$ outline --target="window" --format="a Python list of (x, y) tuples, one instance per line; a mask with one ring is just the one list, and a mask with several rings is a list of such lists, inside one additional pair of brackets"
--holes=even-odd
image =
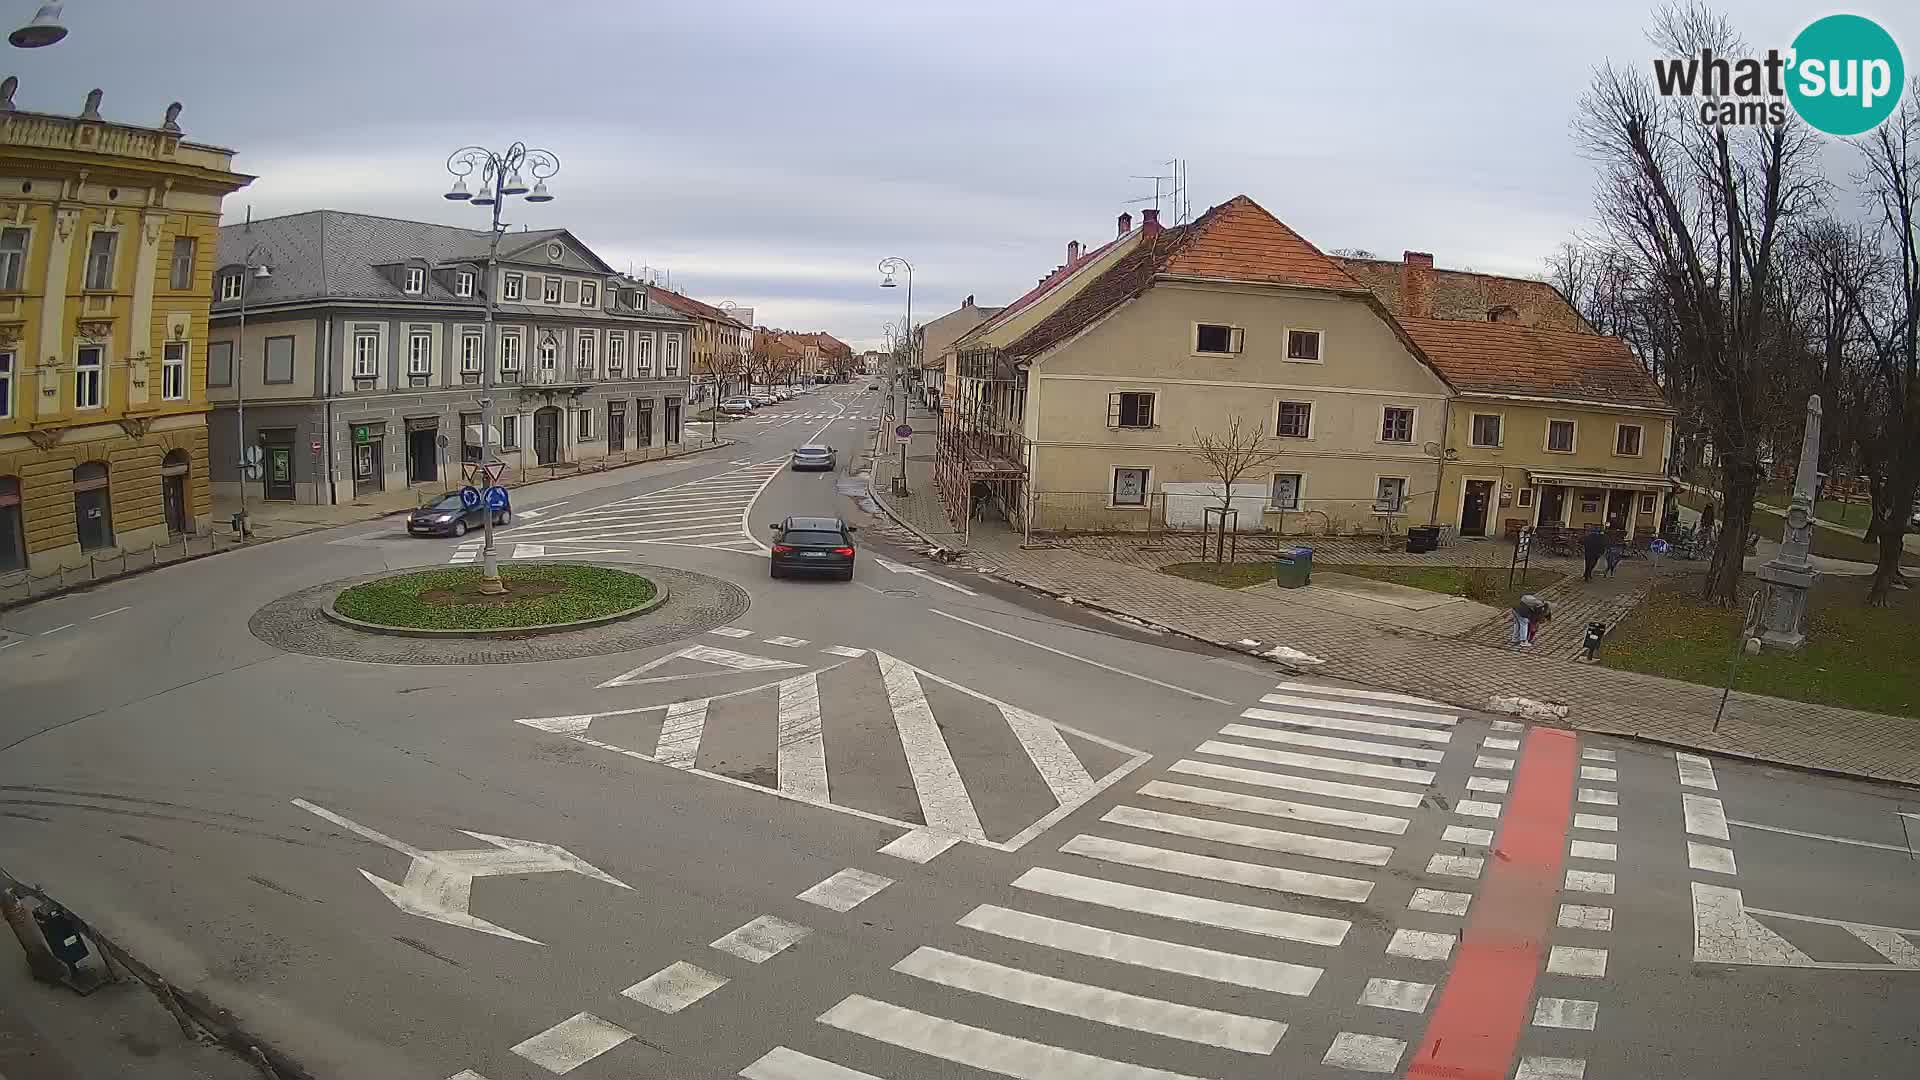
[(1501, 431), (1502, 417), (1498, 414), (1473, 414), (1471, 418), (1470, 443), (1475, 447), (1498, 448), (1501, 444)]
[(1535, 489), (1531, 487), (1524, 487), (1519, 489), (1517, 499), (1517, 505), (1522, 508), (1527, 508), (1534, 505), (1535, 493)]
[(455, 277), (455, 295), (464, 298), (472, 297), (474, 292), (475, 275), (470, 271), (458, 271)]
[(1551, 452), (1572, 453), (1575, 449), (1576, 423), (1571, 420), (1557, 420), (1549, 419), (1548, 424), (1546, 449)]
[(1309, 438), (1311, 431), (1311, 404), (1304, 402), (1280, 402), (1277, 415), (1276, 436), (1288, 438)]
[(265, 344), (264, 382), (271, 384), (291, 384), (294, 380), (294, 352), (295, 340), (292, 336), (268, 337)]
[(1273, 510), (1297, 510), (1300, 506), (1300, 496), (1302, 485), (1302, 474), (1283, 473), (1273, 475), (1269, 508)]
[(560, 304), (562, 296), (562, 283), (560, 279), (550, 276), (543, 279), (542, 284), (543, 288), (542, 301), (547, 304)]
[(580, 304), (584, 307), (596, 307), (598, 303), (597, 284), (590, 282), (582, 282), (580, 292)]
[(1377, 480), (1375, 504), (1375, 512), (1396, 513), (1401, 512), (1404, 506), (1407, 482), (1406, 478), (1392, 477), (1382, 477)]
[(461, 351), (461, 370), (463, 374), (478, 374), (482, 371), (483, 337), (478, 333), (467, 333), (462, 336)]
[(431, 373), (433, 339), (430, 332), (416, 330), (409, 334), (408, 361), (408, 374), (413, 377), (428, 377)]
[(209, 343), (207, 350), (207, 386), (212, 387), (227, 387), (232, 385), (233, 369), (233, 344), (228, 342)]
[(1116, 467), (1113, 471), (1111, 504), (1116, 507), (1145, 507), (1147, 503), (1147, 491), (1150, 469), (1134, 467)]
[(1107, 424), (1110, 428), (1151, 428), (1154, 424), (1154, 393), (1124, 392), (1109, 395), (1109, 404)]
[(0, 419), (10, 418), (13, 414), (12, 397), (15, 352), (0, 352)]
[(521, 338), (517, 332), (510, 334), (501, 334), (497, 340), (500, 354), (500, 365), (502, 372), (519, 372), (521, 365)]
[(1194, 351), (1199, 353), (1230, 354), (1241, 352), (1243, 344), (1243, 333), (1241, 329), (1225, 325), (1211, 324), (1196, 324)]
[(99, 346), (81, 346), (76, 354), (74, 406), (78, 409), (99, 408), (102, 403), (102, 389), (104, 366), (104, 349)]
[(21, 288), (29, 234), (28, 229), (8, 227), (0, 230), (0, 289), (17, 290)]
[(607, 338), (607, 373), (610, 378), (624, 378), (627, 336), (624, 331), (610, 331)]
[(680, 373), (680, 365), (682, 345), (682, 337), (677, 334), (669, 334), (664, 337), (663, 374), (667, 378), (677, 377)]
[(636, 376), (643, 378), (652, 378), (653, 370), (654, 335), (650, 333), (638, 333), (635, 337), (635, 356)]
[(500, 417), (501, 450), (514, 450), (518, 448), (517, 437), (517, 415), (508, 414)]
[(1415, 410), (1409, 407), (1389, 406), (1384, 408), (1380, 439), (1385, 442), (1408, 443), (1412, 442)]
[[(161, 392), (162, 400), (184, 400), (187, 396), (187, 345), (183, 342), (168, 342), (163, 345)], [(0, 415), (4, 415), (4, 408), (0, 408)]]
[(1617, 426), (1615, 454), (1621, 456), (1637, 457), (1641, 454), (1643, 429), (1638, 425), (1624, 425)]
[(418, 267), (406, 267), (404, 281), (404, 292), (411, 295), (417, 295), (423, 293), (425, 288), (425, 269)]
[(175, 291), (187, 291), (193, 287), (196, 241), (190, 237), (175, 237), (170, 264), (169, 287)]
[(524, 294), (524, 276), (517, 273), (508, 273), (503, 276), (502, 291), (502, 299), (506, 301), (522, 301)]
[(577, 426), (576, 430), (577, 438), (584, 440), (592, 438), (592, 410), (583, 408), (577, 411)]
[(1289, 361), (1308, 362), (1317, 362), (1321, 361), (1322, 332), (1315, 330), (1290, 329), (1287, 333), (1286, 357)]
[(1652, 494), (1642, 494), (1639, 498), (1639, 512), (1643, 514), (1651, 514), (1655, 512), (1656, 497)]
[(372, 331), (360, 331), (355, 334), (354, 343), (354, 367), (353, 374), (356, 379), (372, 379), (378, 376), (379, 343), (379, 333)]
[(593, 331), (584, 330), (578, 332), (576, 342), (576, 366), (582, 374), (591, 376), (594, 372), (597, 364), (597, 338)]
[(99, 231), (92, 234), (89, 241), (84, 286), (87, 290), (98, 291), (112, 290), (114, 282), (114, 267), (117, 244), (117, 233), (109, 231)]
[(545, 371), (552, 371), (557, 367), (558, 351), (558, 343), (555, 337), (550, 333), (543, 337), (538, 348), (538, 359), (540, 368)]
[(236, 272), (222, 276), (220, 283), (219, 297), (221, 301), (238, 301), (242, 295), (243, 277), (241, 273)]

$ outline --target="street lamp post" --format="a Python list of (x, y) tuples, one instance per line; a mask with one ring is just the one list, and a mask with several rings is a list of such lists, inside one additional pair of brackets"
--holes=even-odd
[(244, 540), (249, 534), (249, 518), (247, 506), (248, 469), (262, 467), (248, 460), (247, 452), (249, 448), (244, 421), (244, 370), (247, 303), (252, 279), (265, 280), (271, 277), (270, 267), (256, 260), (260, 249), (257, 243), (243, 259), (239, 292), (238, 330), (234, 364), (234, 384), (236, 396), (236, 427), (240, 504), (237, 520), (239, 536)]
[[(882, 288), (897, 287), (893, 275), (904, 269), (907, 278), (906, 291), (905, 358), (907, 366), (914, 362), (913, 346), (912, 295), (913, 266), (905, 258), (889, 257), (879, 261), (878, 269), (883, 275)], [(900, 384), (901, 398), (900, 422), (906, 423), (908, 411), (907, 370), (900, 361), (896, 360), (896, 378)], [(901, 456), (900, 469), (901, 482), (904, 488), (907, 482), (908, 443), (902, 443), (900, 449)]]
[[(490, 238), (483, 289), (485, 308), (483, 335), (486, 353), (483, 363), (479, 455), (483, 476), (490, 478), (491, 437), (495, 416), (493, 394), (498, 348), (495, 319), (498, 278), (497, 255), (503, 231), (501, 208), (509, 197), (519, 195), (532, 204), (552, 201), (545, 182), (560, 170), (560, 159), (548, 150), (528, 148), (523, 142), (516, 142), (502, 153), (478, 146), (468, 146), (455, 151), (447, 160), (447, 170), (456, 178), (453, 187), (444, 194), (446, 199), (491, 207)], [(499, 575), (492, 507), (482, 516), (484, 541), (480, 593), (499, 595), (507, 591)], [(468, 192), (466, 178), (478, 171), (482, 186), (478, 194)], [(524, 180), (528, 172), (536, 181), (530, 189)]]

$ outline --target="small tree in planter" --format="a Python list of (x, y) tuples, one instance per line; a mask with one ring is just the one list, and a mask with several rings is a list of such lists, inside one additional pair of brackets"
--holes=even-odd
[[(1229, 518), (1234, 514), (1232, 503), (1234, 487), (1247, 475), (1278, 461), (1284, 455), (1280, 449), (1267, 445), (1263, 428), (1246, 425), (1239, 416), (1234, 416), (1224, 431), (1217, 434), (1195, 431), (1195, 453), (1204, 464), (1210, 479), (1221, 484), (1219, 513), (1221, 524), (1220, 538), (1215, 546), (1214, 562), (1224, 561)], [(1210, 529), (1208, 525), (1203, 531), (1203, 552)]]

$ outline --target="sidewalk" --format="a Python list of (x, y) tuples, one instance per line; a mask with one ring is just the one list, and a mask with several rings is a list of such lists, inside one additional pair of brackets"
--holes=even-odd
[(0, 944), (0, 1080), (257, 1080), (263, 1074), (222, 1048), (187, 1040), (148, 988), (131, 979), (104, 987), (86, 997), (33, 981), (10, 934)]
[(880, 427), (875, 447), (871, 485), (875, 497), (891, 515), (931, 545), (962, 551), (966, 546), (964, 537), (951, 526), (933, 479), (937, 443), (934, 414), (916, 405), (910, 411), (908, 422), (916, 429), (907, 453), (908, 495), (903, 497), (891, 495), (893, 479), (900, 474), (901, 462), (898, 445), (892, 433), (899, 420), (891, 416)]

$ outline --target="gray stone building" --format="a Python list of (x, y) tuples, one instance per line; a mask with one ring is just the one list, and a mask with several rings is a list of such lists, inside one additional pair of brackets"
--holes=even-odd
[[(496, 281), (485, 281), (488, 232), (322, 209), (221, 228), (207, 360), (211, 482), (217, 495), (238, 492), (240, 440), (263, 449), (263, 475), (247, 482), (251, 498), (326, 504), (410, 486), (436, 492), (462, 483), (462, 461), (476, 461), (483, 363), (495, 362), (497, 457), (514, 473), (648, 447), (672, 448), (681, 443), (688, 407), (691, 323), (679, 313), (655, 304), (564, 229), (510, 232), (501, 239)], [(485, 290), (496, 289), (496, 350), (482, 336)], [(245, 343), (241, 348), (238, 312), (245, 289)], [(266, 279), (242, 272), (248, 263), (268, 266)]]

